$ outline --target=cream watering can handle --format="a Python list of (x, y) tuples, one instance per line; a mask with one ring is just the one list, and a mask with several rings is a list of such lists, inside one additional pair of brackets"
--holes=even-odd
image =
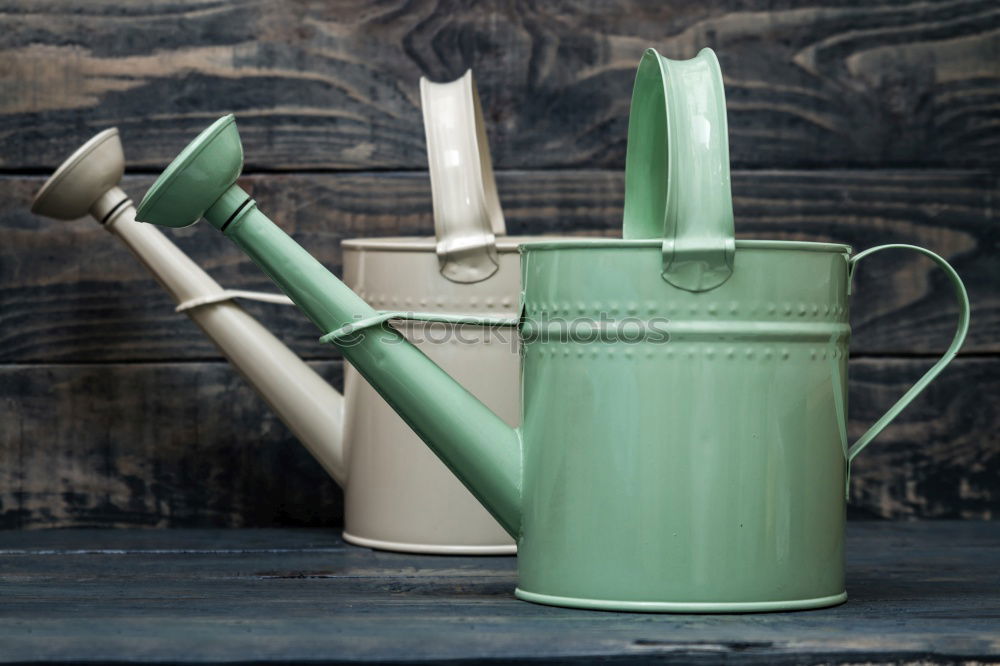
[(461, 283), (481, 282), (493, 275), (499, 268), (495, 236), (505, 235), (505, 224), (497, 192), (481, 108), (471, 69), (457, 80), (447, 83), (431, 83), (425, 77), (420, 80), (421, 96), (432, 192), (437, 252), (441, 274), (450, 281)]
[(959, 321), (951, 344), (945, 353), (893, 406), (848, 449), (848, 462), (852, 461), (890, 422), (894, 420), (910, 402), (928, 386), (956, 355), (966, 338), (970, 317), (970, 308), (968, 296), (964, 285), (957, 273), (947, 261), (938, 255), (926, 249), (917, 246), (902, 244), (890, 244), (874, 247), (859, 253), (849, 260), (849, 289), (858, 263), (867, 256), (887, 249), (905, 249), (915, 251), (932, 259), (948, 276), (960, 305)]
[(730, 181), (727, 122), (723, 81), (718, 61), (712, 49), (704, 48), (695, 58), (684, 61), (668, 60), (651, 48), (644, 53), (635, 78), (629, 118), (623, 234), (624, 239), (662, 239), (663, 279), (678, 288), (693, 292), (709, 291), (724, 283), (733, 273), (735, 254), (734, 227)]

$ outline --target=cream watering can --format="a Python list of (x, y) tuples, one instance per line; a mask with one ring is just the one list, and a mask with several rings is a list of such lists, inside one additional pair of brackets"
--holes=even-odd
[[(399, 551), (450, 554), (510, 554), (516, 552), (514, 541), (352, 367), (345, 368), (345, 398), (233, 300), (238, 298), (290, 304), (286, 296), (223, 288), (154, 227), (136, 222), (133, 202), (119, 186), (124, 169), (124, 155), (116, 128), (99, 133), (73, 153), (41, 188), (33, 202), (32, 212), (67, 221), (91, 214), (103, 227), (122, 241), (174, 298), (178, 311), (190, 316), (345, 491), (345, 539), (359, 545)], [(439, 84), (421, 80), (422, 104), (427, 137), (437, 237), (357, 240), (344, 242), (345, 281), (384, 306), (456, 314), (483, 311), (516, 320), (520, 285), (518, 239), (505, 237), (503, 216), (498, 200), (482, 115), (471, 71), (457, 81)], [(477, 327), (464, 327), (461, 334), (469, 345), (435, 345), (425, 340), (425, 331), (413, 330), (409, 338), (514, 426), (519, 420), (519, 353), (508, 341), (485, 337)]]
[[(481, 110), (471, 72), (446, 85), (421, 80), (421, 93), (435, 221), (436, 236), (357, 239), (343, 241), (344, 282), (387, 317), (396, 312), (433, 321), (398, 321), (397, 327), (409, 341), (513, 427), (520, 421), (520, 356), (514, 331), (500, 337), (481, 327), (461, 323), (462, 318), (487, 316), (513, 325), (519, 313), (520, 273), (518, 246), (531, 238), (506, 236)], [(354, 366), (345, 363), (345, 439), (351, 443), (347, 461), (349, 482), (345, 488), (345, 540), (362, 546), (414, 552), (469, 554), (511, 554), (517, 550), (512, 539), (358, 372)]]
[[(721, 75), (714, 54), (706, 49), (690, 61), (669, 61), (648, 50), (638, 68), (630, 115), (624, 240), (601, 239), (532, 243), (521, 248), (522, 426), (514, 429), (404, 339), (396, 329), (265, 217), (251, 198), (235, 184), (243, 157), (233, 117), (221, 118), (186, 148), (150, 190), (139, 207), (139, 220), (180, 227), (204, 217), (248, 254), (310, 318), (518, 541), (519, 597), (533, 602), (594, 609), (683, 612), (739, 612), (815, 608), (844, 602), (844, 528), (846, 475), (851, 461), (956, 354), (968, 326), (968, 301), (960, 279), (941, 257), (912, 246), (883, 246), (852, 256), (849, 246), (825, 243), (734, 240), (729, 180), (727, 131)], [(861, 258), (890, 247), (917, 250), (934, 260), (950, 278), (962, 308), (957, 334), (945, 356), (855, 444), (846, 440), (850, 279)], [(505, 325), (504, 321), (479, 318), (482, 324)]]

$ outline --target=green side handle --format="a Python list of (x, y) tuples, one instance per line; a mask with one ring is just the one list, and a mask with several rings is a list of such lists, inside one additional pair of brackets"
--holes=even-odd
[(948, 276), (959, 304), (960, 310), (957, 329), (950, 345), (942, 357), (848, 449), (848, 464), (878, 436), (940, 373), (956, 355), (964, 342), (968, 332), (970, 317), (970, 305), (966, 288), (956, 271), (945, 259), (931, 251), (917, 246), (905, 244), (888, 244), (868, 249), (857, 254), (849, 260), (849, 290), (858, 263), (868, 256), (885, 250), (902, 249), (915, 251), (932, 259)]

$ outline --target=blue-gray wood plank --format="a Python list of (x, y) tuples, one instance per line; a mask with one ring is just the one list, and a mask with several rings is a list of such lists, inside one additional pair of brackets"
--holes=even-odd
[(515, 559), (423, 556), (378, 552), (345, 545), (333, 531), (311, 530), (26, 531), (0, 533), (0, 662), (178, 662), (193, 663), (476, 662), (512, 660), (708, 663), (1000, 663), (1000, 523), (966, 521), (909, 523), (855, 522), (848, 526), (848, 603), (832, 609), (806, 612), (716, 616), (631, 614), (572, 610), (534, 605), (514, 599)]

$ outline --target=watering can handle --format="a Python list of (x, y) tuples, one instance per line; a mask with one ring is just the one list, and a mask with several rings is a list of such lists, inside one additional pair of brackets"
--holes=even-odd
[(636, 75), (629, 117), (623, 233), (625, 239), (662, 239), (662, 278), (678, 288), (693, 292), (709, 291), (723, 284), (733, 273), (735, 256), (734, 224), (730, 181), (727, 122), (724, 88), (718, 61), (712, 49), (704, 48), (695, 58), (684, 61), (668, 60), (651, 48), (644, 53)]
[(960, 311), (957, 329), (950, 345), (946, 352), (893, 406), (848, 449), (848, 462), (852, 461), (910, 402), (928, 386), (956, 355), (965, 340), (969, 326), (970, 308), (968, 296), (964, 285), (957, 273), (947, 261), (938, 255), (926, 249), (917, 246), (902, 244), (891, 244), (874, 247), (859, 253), (849, 260), (849, 289), (857, 264), (867, 256), (887, 249), (909, 249), (925, 255), (934, 261), (948, 276), (960, 305)]
[(495, 236), (505, 235), (505, 222), (499, 202), (480, 102), (471, 70), (458, 79), (447, 83), (432, 83), (422, 76), (420, 85), (432, 194), (437, 252), (441, 274), (448, 280), (459, 283), (479, 282), (492, 276), (499, 268)]

